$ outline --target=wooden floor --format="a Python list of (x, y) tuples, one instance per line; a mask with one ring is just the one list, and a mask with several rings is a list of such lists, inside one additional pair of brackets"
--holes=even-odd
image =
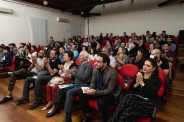
[[(30, 101), (32, 102), (22, 105), (17, 105), (11, 101), (3, 104), (0, 104), (0, 122), (51, 122), (62, 122), (65, 116), (63, 110), (61, 110), (61, 113), (51, 118), (46, 118), (45, 115), (46, 115), (48, 111), (41, 111), (41, 109), (44, 105), (44, 104), (39, 107), (38, 109), (34, 110), (28, 110), (29, 105), (31, 105), (33, 101), (34, 97), (33, 96), (33, 90), (31, 90), (30, 93)], [(156, 122), (184, 122), (184, 80), (183, 82), (184, 77), (184, 73), (180, 73), (176, 71), (174, 80), (173, 80), (168, 92), (167, 98), (167, 102), (157, 113), (156, 118)], [(21, 97), (23, 81), (22, 80), (18, 80), (15, 87), (13, 94), (14, 100)], [(6, 93), (8, 84), (8, 78), (1, 79), (0, 77), (0, 98), (4, 97)], [(73, 122), (79, 122), (82, 118), (83, 116), (82, 111), (80, 111), (79, 107), (75, 107), (72, 118)], [(98, 113), (93, 121), (94, 122), (100, 122), (100, 118)], [(94, 112), (97, 113), (99, 112)]]

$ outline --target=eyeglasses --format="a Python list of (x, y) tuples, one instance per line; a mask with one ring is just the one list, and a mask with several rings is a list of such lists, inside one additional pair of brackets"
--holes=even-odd
[(95, 62), (100, 63), (104, 62), (103, 61), (95, 60)]

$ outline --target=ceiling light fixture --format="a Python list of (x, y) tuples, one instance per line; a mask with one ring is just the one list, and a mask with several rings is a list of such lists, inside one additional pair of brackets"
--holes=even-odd
[(104, 3), (102, 7), (104, 10), (106, 7)]
[(81, 11), (81, 15), (84, 15), (84, 13), (85, 12)]
[(44, 5), (48, 5), (48, 1), (46, 0), (44, 0), (43, 3)]

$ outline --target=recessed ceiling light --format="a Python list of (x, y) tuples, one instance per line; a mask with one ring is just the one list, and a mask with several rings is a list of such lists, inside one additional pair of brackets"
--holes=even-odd
[(43, 3), (44, 5), (48, 5), (48, 1), (46, 0), (44, 0)]

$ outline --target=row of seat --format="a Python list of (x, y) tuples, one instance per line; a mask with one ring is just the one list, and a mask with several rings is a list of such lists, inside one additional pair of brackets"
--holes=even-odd
[[(136, 65), (130, 64), (126, 64), (122, 66), (118, 74), (118, 82), (120, 85), (123, 91), (128, 90), (132, 80), (136, 74), (139, 70), (139, 69)], [(164, 95), (164, 91), (165, 83), (166, 79), (164, 71), (160, 68), (159, 69), (159, 77), (160, 77), (162, 82), (161, 85), (161, 86), (158, 92), (158, 96), (162, 97)], [(153, 113), (155, 115), (152, 118), (146, 117), (138, 117), (137, 122), (150, 122), (154, 120), (154, 117), (155, 116), (156, 112)], [(99, 110), (97, 103), (97, 100), (89, 100), (88, 102), (91, 108), (96, 109), (94, 110)], [(124, 79), (127, 77), (131, 78), (130, 79), (127, 85), (125, 84)], [(94, 69), (94, 66), (95, 60), (90, 60), (89, 62), (92, 66)], [(114, 110), (116, 106), (114, 105), (113, 105), (109, 107), (109, 110)], [(76, 64), (80, 64), (81, 63), (77, 60), (76, 59)], [(77, 98), (76, 98), (77, 100), (79, 99)], [(156, 111), (156, 108), (155, 109)]]

